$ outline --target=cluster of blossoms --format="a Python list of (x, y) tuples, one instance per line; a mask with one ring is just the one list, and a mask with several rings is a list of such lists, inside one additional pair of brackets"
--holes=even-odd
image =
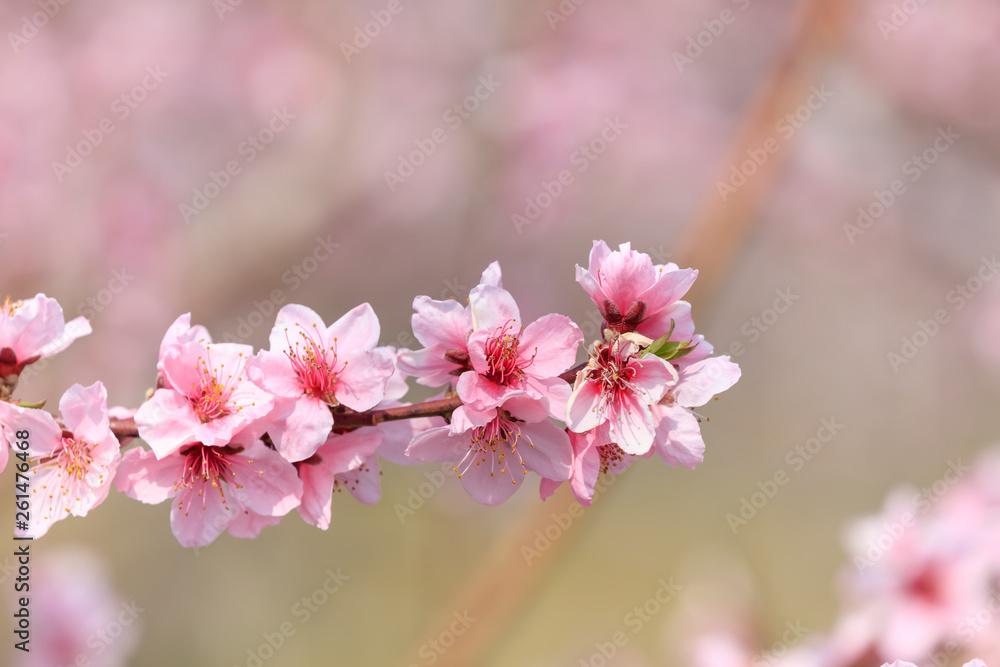
[[(68, 513), (81, 516), (105, 499), (111, 486), (145, 504), (171, 500), (171, 527), (182, 546), (206, 545), (224, 532), (251, 538), (295, 509), (305, 521), (326, 530), (330, 524), (332, 493), (344, 488), (363, 503), (374, 503), (381, 495), (378, 455), (392, 463), (451, 462), (464, 489), (481, 504), (496, 505), (511, 497), (530, 471), (539, 474), (542, 499), (567, 480), (579, 503), (590, 505), (599, 474), (620, 473), (638, 457), (658, 456), (670, 465), (696, 466), (705, 452), (696, 409), (739, 380), (740, 369), (726, 357), (712, 357), (712, 347), (695, 331), (689, 304), (682, 300), (698, 272), (659, 264), (625, 244), (615, 251), (595, 241), (588, 268), (577, 267), (577, 280), (594, 301), (604, 319), (601, 339), (591, 343), (584, 363), (576, 365), (584, 335), (568, 317), (552, 313), (525, 325), (512, 295), (503, 289), (499, 264), (490, 264), (465, 304), (416, 297), (411, 324), (421, 350), (379, 347), (380, 322), (369, 304), (358, 305), (328, 327), (314, 310), (291, 303), (278, 312), (266, 351), (235, 343), (213, 343), (209, 332), (183, 315), (170, 326), (160, 346), (155, 390), (137, 410), (108, 409), (103, 384), (70, 387), (60, 402), (62, 424), (37, 406), (0, 401), (0, 423), (11, 446), (24, 441), (18, 432), (29, 431), (28, 450), (17, 455), (32, 462), (30, 524), (26, 532), (37, 538)], [(64, 348), (74, 337), (90, 332), (85, 320), (64, 324), (58, 304), (40, 294), (33, 303), (5, 304), (0, 326), (0, 355), (9, 399), (23, 365)], [(408, 390), (406, 378), (442, 390), (434, 400), (415, 406), (400, 402)], [(126, 426), (132, 425), (147, 446), (120, 451)]]
[(800, 636), (780, 651), (761, 653), (747, 632), (707, 632), (693, 640), (690, 663), (698, 667), (747, 667), (765, 662), (776, 667), (910, 667), (914, 664), (925, 665), (986, 667), (976, 656), (996, 665), (1000, 663), (1000, 447), (985, 451), (974, 466), (966, 466), (960, 461), (949, 462), (943, 476), (925, 488), (902, 487), (889, 494), (881, 514), (853, 522), (844, 535), (851, 561), (841, 574), (842, 609), (829, 635)]

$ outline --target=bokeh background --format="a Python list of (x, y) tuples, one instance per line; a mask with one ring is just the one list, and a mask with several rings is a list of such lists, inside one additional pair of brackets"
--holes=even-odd
[[(486, 265), (497, 259), (527, 322), (550, 311), (570, 315), (593, 337), (595, 311), (573, 276), (597, 238), (703, 271), (692, 299), (698, 330), (743, 367), (743, 380), (704, 410), (705, 461), (693, 472), (645, 460), (628, 471), (529, 566), (522, 549), (573, 503), (565, 494), (541, 504), (533, 482), (501, 508), (479, 507), (450, 479), (410, 517), (398, 512), (437, 466), (383, 467), (383, 499), (371, 507), (339, 494), (330, 531), (321, 532), (292, 515), (251, 542), (224, 536), (205, 549), (184, 550), (170, 533), (167, 506), (144, 506), (116, 493), (87, 518), (63, 521), (32, 548), (39, 554), (83, 547), (102, 558), (116, 593), (142, 607), (131, 665), (254, 665), (253, 653), (287, 621), (295, 630), (263, 665), (595, 665), (595, 645), (626, 629), (628, 640), (609, 665), (680, 665), (691, 627), (746, 617), (768, 647), (792, 621), (821, 632), (835, 621), (844, 524), (879, 509), (888, 490), (901, 482), (924, 486), (1000, 437), (1000, 281), (987, 281), (959, 307), (948, 293), (974, 276), (1000, 246), (1000, 7), (990, 0), (908, 2), (772, 0), (657, 2), (642, 0), (459, 1), (17, 0), (0, 10), (0, 290), (17, 298), (43, 292), (59, 300), (68, 316), (89, 315), (95, 332), (22, 379), (17, 396), (54, 405), (69, 384), (104, 381), (112, 404), (137, 407), (154, 381), (157, 346), (167, 326), (184, 311), (215, 335), (263, 346), (280, 303), (307, 303), (329, 321), (367, 300), (381, 317), (383, 344), (414, 346), (408, 324), (414, 295), (464, 299)], [(779, 470), (789, 473), (788, 483), (735, 535), (727, 517)], [(844, 428), (799, 470), (785, 459), (829, 418)], [(672, 578), (684, 590), (633, 631), (625, 618)], [(304, 620), (295, 606), (338, 570), (350, 579)], [(949, 316), (905, 364), (891, 361), (940, 308)], [(453, 612), (478, 619), (441, 655), (426, 642), (445, 642)], [(13, 517), (11, 493), (3, 493), (0, 516)], [(793, 295), (785, 312), (772, 311), (780, 294)], [(554, 183), (565, 169), (569, 182), (553, 197)], [(0, 476), (2, 488), (13, 486), (13, 469)]]

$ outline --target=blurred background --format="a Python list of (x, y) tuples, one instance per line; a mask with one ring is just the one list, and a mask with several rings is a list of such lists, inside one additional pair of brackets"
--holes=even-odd
[[(596, 311), (573, 277), (596, 238), (702, 270), (692, 301), (698, 330), (743, 367), (743, 380), (704, 409), (705, 461), (694, 471), (642, 460), (565, 529), (556, 518), (573, 504), (565, 494), (540, 502), (535, 481), (501, 508), (478, 507), (451, 478), (408, 515), (438, 466), (384, 467), (382, 501), (366, 507), (339, 493), (330, 531), (319, 531), (292, 515), (251, 542), (224, 535), (205, 549), (181, 549), (170, 532), (167, 505), (145, 506), (116, 493), (86, 518), (62, 521), (32, 547), (38, 554), (80, 548), (102, 560), (116, 594), (142, 608), (125, 665), (598, 665), (608, 641), (617, 646), (607, 665), (683, 665), (684, 629), (741, 614), (769, 647), (792, 622), (822, 632), (835, 622), (844, 525), (879, 509), (888, 490), (902, 482), (926, 486), (1000, 436), (1000, 286), (993, 260), (1000, 241), (1000, 6), (989, 0), (812, 2), (797, 0), (461, 2), (457, 1), (21, 0), (0, 5), (5, 44), (0, 50), (0, 282), (11, 297), (55, 296), (69, 316), (87, 315), (95, 332), (22, 377), (16, 396), (55, 405), (70, 383), (105, 382), (111, 404), (137, 408), (154, 382), (157, 347), (167, 326), (184, 311), (219, 339), (266, 345), (274, 313), (284, 302), (306, 303), (330, 322), (365, 300), (379, 313), (383, 344), (414, 347), (409, 322), (414, 295), (464, 299), (488, 263), (497, 259), (526, 322), (553, 311), (571, 316), (594, 338)], [(780, 470), (789, 478), (743, 525), (729, 519)], [(826, 419), (843, 425), (817, 452), (794, 454), (820, 433)], [(315, 595), (337, 571), (348, 578), (335, 594)], [(646, 606), (671, 581), (682, 588), (669, 602)], [(11, 494), (3, 493), (0, 516), (13, 516)]]

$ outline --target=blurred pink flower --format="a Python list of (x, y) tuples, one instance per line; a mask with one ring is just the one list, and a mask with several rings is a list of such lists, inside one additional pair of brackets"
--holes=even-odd
[(81, 316), (68, 322), (64, 320), (62, 308), (56, 300), (39, 293), (32, 299), (12, 302), (8, 296), (0, 306), (0, 379), (19, 374), (26, 365), (64, 350), (76, 339), (92, 332), (88, 320)]
[(45, 552), (39, 556), (33, 556), (30, 608), (33, 617), (42, 621), (33, 624), (29, 652), (15, 651), (14, 667), (52, 667), (56, 665), (88, 665), (92, 667), (126, 667), (137, 643), (140, 623), (136, 620), (146, 610), (134, 601), (124, 600), (112, 589), (107, 567), (91, 552), (73, 550), (58, 552)]

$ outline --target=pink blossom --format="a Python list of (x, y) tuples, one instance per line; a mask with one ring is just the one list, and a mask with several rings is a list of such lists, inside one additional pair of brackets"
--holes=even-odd
[(199, 442), (192, 442), (160, 459), (154, 453), (136, 448), (126, 452), (115, 480), (116, 487), (131, 498), (150, 504), (158, 504), (170, 498), (176, 499), (171, 508), (171, 528), (182, 547), (206, 546), (227, 529), (239, 536), (248, 536), (249, 513), (269, 517), (281, 517), (299, 505), (303, 489), (294, 466), (256, 439), (248, 444), (235, 442), (219, 447), (211, 447)]
[(134, 600), (123, 600), (112, 587), (108, 568), (95, 554), (83, 550), (46, 551), (36, 556), (32, 550), (30, 611), (33, 617), (44, 620), (33, 625), (28, 652), (16, 651), (15, 667), (42, 667), (87, 665), (91, 667), (125, 667), (136, 647), (141, 614), (146, 610)]
[[(595, 493), (595, 488), (600, 474), (619, 474), (628, 468), (637, 457), (626, 453), (609, 439), (609, 431), (606, 424), (583, 433), (568, 432), (573, 450), (573, 460), (570, 478), (571, 489), (578, 503), (584, 506), (590, 506)], [(540, 486), (540, 495), (543, 500), (548, 498), (562, 482), (549, 479), (543, 479)]]
[[(414, 299), (413, 306), (415, 313), (410, 319), (414, 335), (424, 347), (417, 351), (401, 350), (397, 363), (406, 374), (417, 377), (418, 384), (435, 387), (446, 385), (453, 381), (453, 377), (460, 375), (471, 368), (468, 345), (468, 340), (473, 328), (471, 305), (463, 305), (452, 299), (437, 301), (425, 296), (419, 296)], [(479, 286), (502, 287), (500, 265), (494, 262), (483, 272)]]
[(457, 462), (455, 468), (462, 485), (475, 500), (486, 505), (496, 505), (505, 501), (518, 489), (529, 469), (546, 478), (560, 482), (570, 478), (573, 459), (573, 450), (566, 432), (546, 420), (548, 411), (544, 403), (522, 393), (509, 398), (499, 407), (479, 412), (465, 405), (454, 410), (450, 426), (427, 429), (416, 436), (406, 451), (407, 456), (418, 461)]
[(394, 371), (394, 355), (385, 348), (376, 348), (380, 330), (378, 320), (370, 305), (366, 303), (354, 308), (327, 328), (317, 313), (304, 306), (289, 303), (280, 310), (270, 336), (270, 350), (260, 352), (253, 365), (253, 378), (277, 398), (274, 410), (268, 418), (267, 431), (281, 455), (292, 462), (308, 459), (326, 441), (334, 422), (330, 407), (342, 405), (357, 411), (369, 410), (383, 400), (386, 385)]
[[(18, 376), (25, 366), (45, 357), (51, 356), (65, 349), (76, 339), (91, 332), (90, 323), (82, 316), (65, 323), (63, 312), (57, 301), (39, 293), (33, 299), (21, 301), (11, 301), (8, 296), (0, 305), (0, 382), (11, 375)], [(12, 390), (11, 386), (6, 395)]]
[(332, 494), (344, 488), (360, 501), (366, 504), (374, 504), (381, 496), (380, 478), (381, 474), (375, 453), (382, 440), (381, 432), (371, 427), (356, 430), (342, 435), (332, 434), (322, 446), (308, 459), (295, 464), (303, 484), (302, 502), (298, 510), (305, 521), (324, 530), (329, 528), (331, 516)]
[(566, 316), (555, 314), (543, 316), (522, 330), (519, 311), (511, 295), (501, 288), (483, 284), (472, 291), (470, 301), (474, 330), (467, 341), (472, 370), (462, 373), (456, 387), (459, 397), (475, 411), (485, 411), (496, 407), (513, 393), (525, 393), (533, 398), (546, 400), (552, 416), (562, 418), (570, 392), (569, 385), (558, 376), (575, 363), (577, 348), (584, 338), (581, 330)]
[(705, 404), (717, 394), (733, 386), (741, 376), (741, 369), (726, 356), (709, 358), (713, 350), (711, 345), (700, 336), (696, 336), (693, 351), (675, 362), (678, 373), (677, 383), (668, 389), (661, 400), (650, 408), (656, 426), (654, 449), (664, 462), (672, 466), (679, 464), (692, 468), (702, 460), (705, 447), (700, 430), (700, 417), (691, 409)]
[(610, 343), (596, 343), (587, 366), (579, 372), (566, 411), (566, 422), (571, 431), (583, 433), (607, 423), (610, 431), (610, 441), (616, 443), (626, 454), (645, 455), (654, 444), (655, 430), (651, 407), (660, 401), (677, 381), (678, 373), (670, 363), (652, 354), (641, 355), (641, 350), (652, 341), (637, 334), (626, 333), (615, 337)]
[(106, 499), (121, 458), (119, 442), (110, 430), (104, 385), (98, 382), (86, 388), (76, 383), (64, 393), (60, 401), (60, 407), (65, 427), (61, 428), (52, 416), (44, 410), (24, 408), (0, 401), (0, 419), (4, 424), (4, 433), (10, 446), (14, 447), (16, 431), (28, 430), (28, 455), (31, 460), (29, 511), (29, 528), (18, 533), (37, 538), (43, 536), (55, 522), (70, 515), (83, 516)]
[(616, 333), (637, 332), (654, 340), (671, 329), (671, 321), (680, 340), (689, 340), (695, 330), (690, 315), (690, 304), (680, 301), (697, 277), (697, 270), (678, 268), (676, 264), (654, 265), (647, 254), (631, 250), (630, 243), (621, 244), (618, 251), (611, 251), (604, 241), (594, 241), (588, 268), (576, 267), (576, 279), (599, 308), (609, 328)]
[[(234, 435), (254, 424), (271, 411), (273, 400), (270, 395), (248, 379), (246, 369), (248, 360), (253, 358), (252, 346), (226, 343), (209, 345), (194, 341), (169, 346), (161, 361), (167, 387), (156, 390), (152, 397), (139, 408), (135, 416), (140, 435), (160, 459), (176, 451), (183, 445), (192, 442), (200, 442), (209, 447), (224, 445), (232, 440)], [(249, 438), (258, 437), (263, 433), (263, 425), (258, 425), (259, 432)]]
[(871, 637), (881, 656), (923, 661), (941, 642), (966, 640), (962, 631), (963, 621), (988, 605), (996, 571), (994, 554), (984, 547), (989, 543), (984, 539), (994, 530), (990, 524), (970, 522), (968, 518), (980, 516), (989, 522), (993, 517), (976, 510), (977, 498), (955, 489), (948, 494), (958, 496), (954, 502), (940, 502), (929, 515), (930, 501), (915, 490), (903, 487), (890, 495), (881, 514), (861, 520), (852, 525), (847, 535), (853, 566), (847, 571), (848, 615), (866, 618)]

